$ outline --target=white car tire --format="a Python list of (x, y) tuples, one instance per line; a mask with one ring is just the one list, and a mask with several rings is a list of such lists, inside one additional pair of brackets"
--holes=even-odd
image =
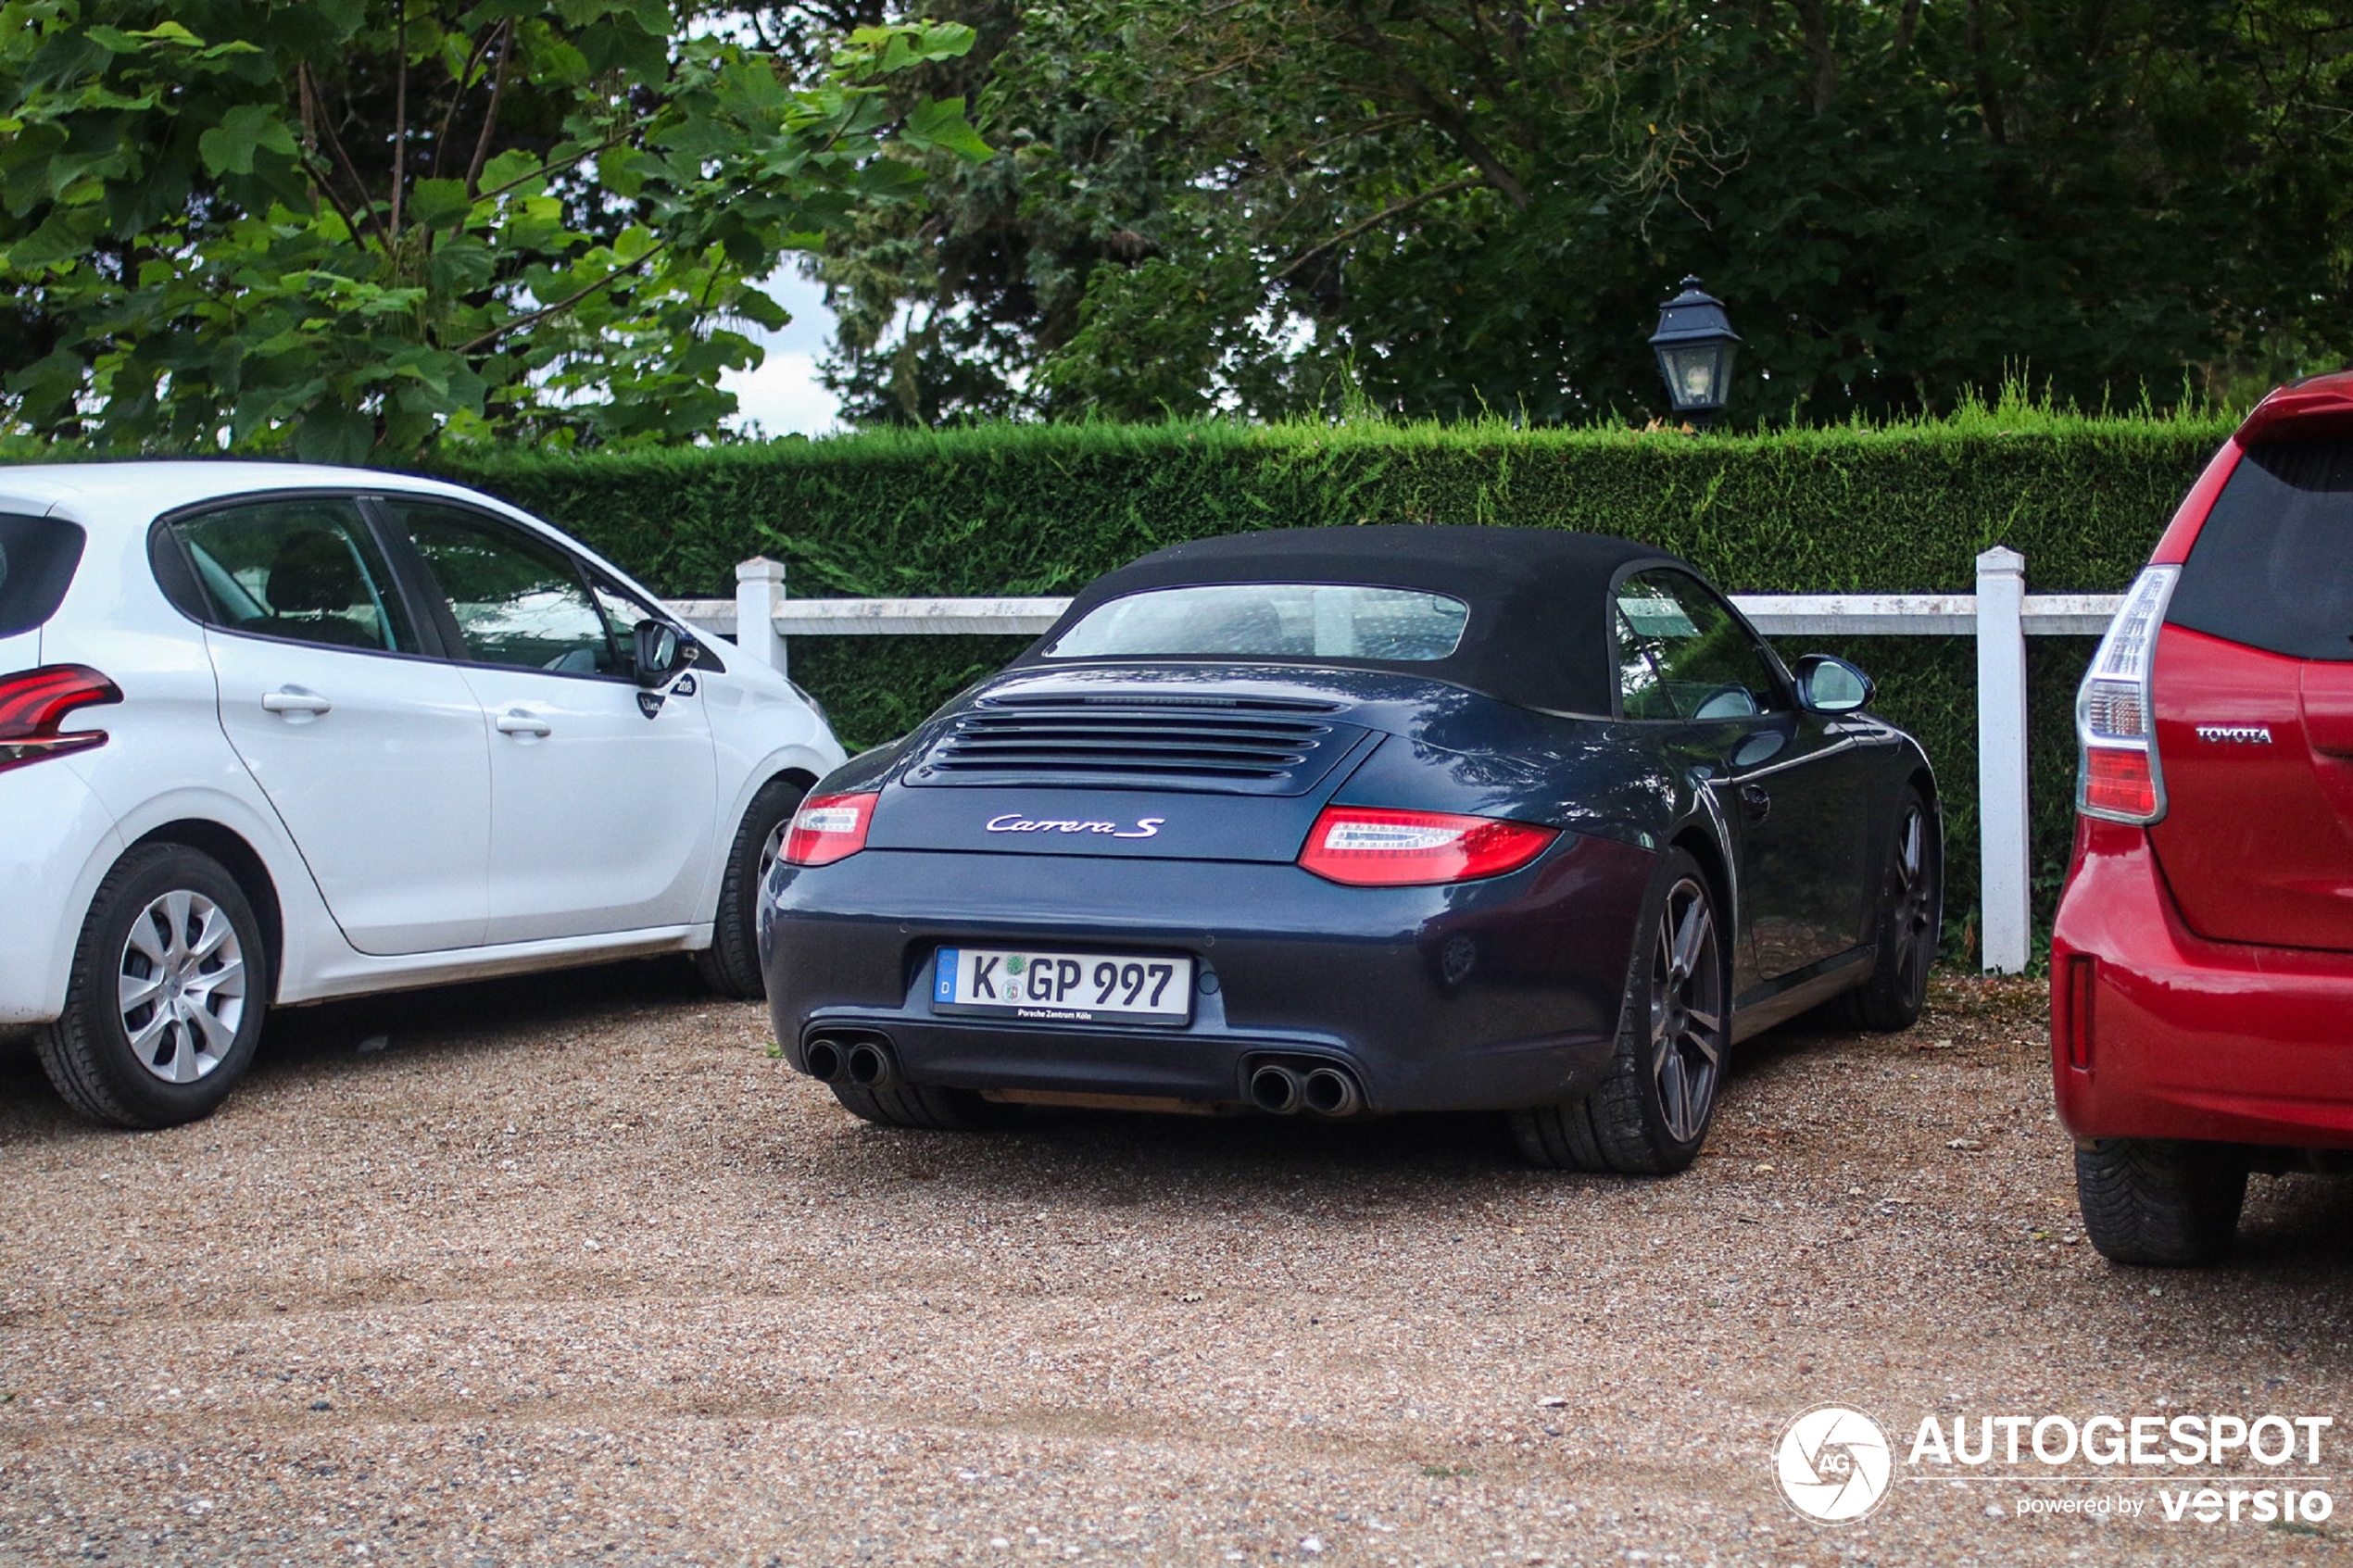
[(254, 1058), (267, 1009), (271, 966), (260, 924), (239, 884), (216, 859), (182, 845), (157, 844), (136, 847), (117, 862), (101, 884), (77, 941), (65, 1010), (38, 1038), (39, 1055), (51, 1081), (69, 1103), (94, 1119), (125, 1128), (160, 1128), (207, 1116), (225, 1098)]
[(714, 917), (711, 945), (694, 956), (706, 985), (725, 998), (749, 1001), (763, 999), (766, 991), (757, 945), (758, 909), (761, 884), (782, 847), (783, 837), (809, 786), (794, 778), (781, 777), (770, 781), (754, 795), (732, 844)]

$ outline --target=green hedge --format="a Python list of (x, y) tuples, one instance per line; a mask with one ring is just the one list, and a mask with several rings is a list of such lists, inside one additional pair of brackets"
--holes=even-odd
[[(787, 560), (799, 596), (1065, 594), (1108, 568), (1184, 537), (1266, 527), (1393, 522), (1508, 524), (1583, 529), (1639, 537), (1692, 558), (1733, 592), (1969, 591), (1975, 554), (1999, 543), (2024, 551), (2032, 591), (2120, 591), (2141, 564), (2182, 494), (2231, 426), (2217, 417), (2090, 419), (2007, 405), (1936, 422), (1697, 438), (1675, 433), (1516, 431), (1500, 422), (1450, 426), (1204, 424), (996, 427), (584, 458), (461, 451), (439, 469), (562, 524), (673, 596), (731, 596), (736, 561), (761, 553)], [(1923, 738), (1947, 797), (1956, 917), (1975, 906), (1974, 662), (1967, 639), (1878, 638), (1784, 649), (1845, 651), (1880, 679), (1882, 710)], [(905, 730), (957, 687), (1012, 656), (1018, 638), (797, 639), (795, 674), (827, 703), (847, 743), (870, 745)], [(2036, 875), (2048, 899), (2066, 853), (2073, 766), (2069, 705), (2090, 645), (2039, 637), (2030, 646)]]

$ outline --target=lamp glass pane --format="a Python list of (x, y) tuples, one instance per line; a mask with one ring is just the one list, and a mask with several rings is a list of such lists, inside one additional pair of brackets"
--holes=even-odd
[(1720, 345), (1710, 343), (1666, 347), (1660, 350), (1672, 398), (1678, 408), (1715, 407), (1720, 404)]

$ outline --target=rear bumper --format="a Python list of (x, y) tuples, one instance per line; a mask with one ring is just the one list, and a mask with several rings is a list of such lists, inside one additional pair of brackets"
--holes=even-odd
[(67, 759), (51, 759), (0, 772), (0, 886), (6, 889), (5, 915), (0, 915), (0, 1025), (54, 1021), (64, 1006), (73, 952), (97, 878), (123, 848), (115, 820)]
[[(1264, 1053), (1324, 1058), (1353, 1068), (1372, 1110), (1479, 1110), (1550, 1104), (1590, 1087), (1608, 1062), (1636, 921), (1655, 860), (1651, 851), (1599, 838), (1575, 838), (1515, 875), (1445, 888), (1341, 888), (1288, 865), (872, 849), (828, 867), (781, 873), (764, 897), (762, 953), (776, 1037), (802, 1071), (806, 1042), (818, 1032), (868, 1030), (887, 1035), (909, 1081), (956, 1087), (1143, 1097), (1226, 1105), (1245, 1103), (1247, 1060)], [(1181, 1028), (1025, 1023), (938, 1015), (931, 1006), (933, 956), (942, 945), (1013, 945), (1182, 954), (1195, 959), (1200, 977), (1190, 1022)]]
[(2122, 824), (2093, 822), (2059, 907), (2053, 943), (2052, 1034), (2057, 1108), (2063, 1123), (2078, 1137), (2176, 1138), (2325, 1148), (2353, 1148), (2353, 954), (2210, 942), (2187, 929), (2168, 890), (2144, 832)]

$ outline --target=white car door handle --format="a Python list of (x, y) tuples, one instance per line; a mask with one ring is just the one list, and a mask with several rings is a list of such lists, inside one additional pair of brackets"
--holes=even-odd
[(260, 703), (265, 711), (281, 714), (324, 715), (332, 710), (332, 703), (326, 698), (298, 686), (287, 686), (276, 691), (264, 694)]
[(495, 721), (497, 730), (504, 734), (545, 737), (552, 734), (552, 728), (546, 720), (521, 710), (515, 710), (498, 715)]

